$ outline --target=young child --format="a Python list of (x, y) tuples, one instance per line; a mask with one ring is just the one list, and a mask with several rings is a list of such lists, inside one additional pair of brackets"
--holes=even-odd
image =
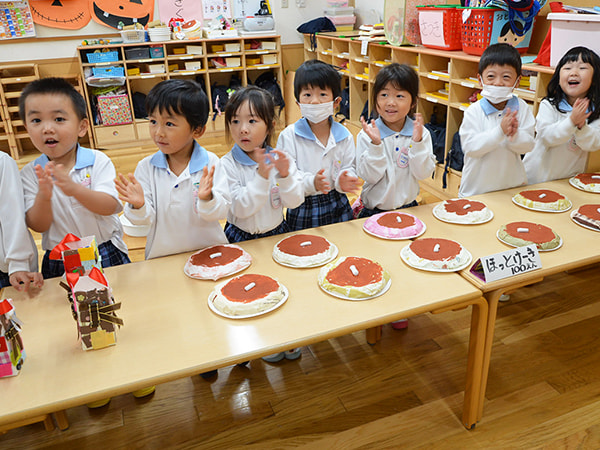
[(135, 174), (119, 175), (115, 183), (121, 199), (126, 203), (124, 214), (134, 224), (150, 226), (145, 253), (146, 259), (201, 249), (208, 246), (228, 243), (219, 221), (226, 217), (231, 202), (228, 187), (227, 178), (217, 156), (207, 151), (196, 142), (204, 133), (209, 111), (209, 104), (205, 93), (197, 83), (190, 80), (171, 79), (160, 82), (151, 89), (146, 98), (146, 109), (149, 115), (150, 133), (159, 150), (154, 154), (145, 158), (138, 163)]
[(340, 76), (332, 66), (319, 60), (310, 60), (304, 62), (297, 70), (294, 81), (294, 93), (303, 117), (282, 131), (276, 147), (284, 149), (295, 161), (301, 177), (305, 200), (298, 208), (288, 209), (286, 219), (291, 230), (297, 230), (345, 221), (352, 219), (352, 211), (345, 192), (357, 192), (360, 184), (354, 169), (355, 159), (355, 146), (353, 136), (343, 125), (333, 121), (334, 108), (338, 105), (341, 99)]
[(585, 170), (588, 154), (600, 148), (600, 73), (600, 59), (596, 53), (585, 47), (576, 47), (569, 50), (560, 60), (548, 85), (547, 95), (540, 104), (536, 120), (536, 137), (534, 150), (525, 156), (524, 163), (528, 181), (531, 184), (573, 176)]
[(521, 74), (521, 58), (519, 52), (513, 47), (504, 43), (490, 45), (483, 53), (479, 61), (478, 76), (482, 89), (481, 94), (483, 98), (472, 105), (465, 112), (459, 131), (464, 158), (464, 164), (459, 192), (460, 198), (487, 192), (505, 189), (526, 184), (527, 180), (521, 156), (533, 149), (535, 120), (530, 108), (525, 102), (512, 94), (514, 87), (518, 85)]
[(45, 251), (42, 263), (42, 273), (45, 279), (60, 276), (64, 273), (63, 261), (49, 260), (49, 252), (69, 233), (82, 237), (95, 235), (104, 268), (130, 262), (123, 238), (123, 230), (117, 214), (123, 209), (114, 186), (115, 168), (108, 156), (101, 152), (79, 146), (78, 139), (86, 134), (89, 124), (86, 115), (86, 105), (82, 96), (63, 78), (44, 78), (32, 82), (25, 87), (19, 99), (19, 112), (32, 142), (43, 155), (26, 165), (21, 171), (24, 193), (27, 225), (35, 231), (42, 233), (42, 247)]
[(417, 205), (416, 198), (419, 192), (419, 180), (430, 177), (435, 167), (435, 158), (433, 154), (432, 142), (429, 132), (425, 127), (421, 114), (415, 114), (413, 120), (410, 116), (415, 112), (419, 85), (418, 75), (410, 66), (393, 63), (380, 70), (373, 85), (371, 103), (375, 108), (378, 118), (368, 123), (361, 117), (363, 130), (359, 132), (357, 139), (357, 173), (365, 181), (361, 193), (361, 199), (364, 206), (360, 212), (358, 217), (367, 217), (385, 211)]
[(256, 86), (249, 86), (235, 92), (228, 101), (225, 112), (225, 125), (226, 133), (235, 143), (231, 151), (220, 160), (228, 179), (231, 196), (231, 207), (228, 214), (225, 233), (230, 243), (284, 233), (290, 231), (284, 219), (283, 208), (296, 208), (304, 201), (304, 196), (295, 165), (284, 152), (270, 147), (275, 124), (274, 102), (270, 93)]
[(43, 283), (42, 275), (37, 271), (38, 267), (37, 250), (25, 222), (25, 217), (22, 185), (17, 164), (7, 153), (0, 151), (0, 196), (2, 200), (0, 204), (0, 288), (11, 285), (18, 290), (28, 290), (30, 283), (37, 287), (41, 287)]
[[(270, 147), (275, 124), (274, 103), (270, 93), (257, 87), (250, 86), (237, 91), (228, 101), (225, 112), (225, 120), (226, 134), (234, 140), (235, 144), (231, 151), (222, 158), (221, 162), (227, 175), (231, 192), (231, 207), (225, 229), (225, 233), (230, 243), (284, 233), (290, 231), (283, 215), (283, 208), (296, 208), (304, 201), (304, 194), (295, 165), (284, 152)], [(277, 362), (285, 358), (291, 360), (301, 357), (301, 348), (294, 349), (263, 357), (266, 362)]]

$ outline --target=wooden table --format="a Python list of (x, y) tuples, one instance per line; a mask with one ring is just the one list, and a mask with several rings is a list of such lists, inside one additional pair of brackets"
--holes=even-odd
[[(496, 231), (505, 223), (523, 220), (542, 224), (550, 227), (563, 239), (563, 246), (557, 250), (549, 252), (539, 252), (542, 264), (541, 269), (505, 279), (487, 283), (470, 273), (468, 268), (460, 272), (462, 276), (483, 292), (489, 306), (486, 343), (478, 417), (481, 417), (482, 413), (491, 353), (498, 302), (501, 295), (541, 280), (546, 276), (600, 262), (600, 233), (586, 229), (574, 223), (570, 217), (571, 211), (584, 204), (600, 204), (600, 195), (579, 190), (571, 186), (566, 179), (469, 197), (484, 202), (494, 213), (493, 219), (486, 224), (474, 225), (458, 225), (445, 223), (436, 219), (432, 213), (435, 203), (412, 208), (408, 211), (416, 215), (426, 223), (428, 228), (424, 237), (442, 237), (458, 241), (472, 253), (474, 261), (481, 257), (505, 251), (511, 248), (496, 238)], [(519, 191), (539, 188), (550, 189), (559, 192), (572, 201), (573, 207), (568, 212), (556, 213), (532, 211), (515, 205), (511, 199)]]
[(267, 274), (277, 278), (290, 290), (289, 300), (276, 311), (256, 318), (240, 320), (226, 319), (215, 314), (207, 307), (207, 297), (216, 282), (194, 280), (184, 276), (183, 267), (189, 253), (106, 269), (106, 274), (116, 299), (123, 303), (118, 315), (125, 321), (116, 346), (87, 352), (82, 350), (65, 292), (58, 284), (58, 279), (47, 280), (40, 293), (31, 299), (9, 287), (1, 296), (13, 298), (17, 314), (24, 323), (22, 335), (28, 357), (19, 376), (0, 381), (0, 426), (177, 379), (365, 329), (375, 329), (391, 321), (427, 312), (442, 312), (472, 305), (472, 323), (468, 354), (463, 423), (469, 429), (477, 422), (482, 370), (487, 304), (477, 288), (457, 274), (424, 272), (409, 268), (399, 259), (399, 251), (408, 242), (380, 240), (363, 233), (361, 220), (312, 229), (308, 232), (326, 237), (338, 246), (341, 255), (358, 255), (378, 260), (392, 275), (391, 289), (380, 297), (366, 301), (349, 301), (335, 298), (321, 291), (316, 282), (319, 269), (293, 269), (280, 266), (271, 259), (272, 247), (282, 236), (246, 242), (241, 244), (253, 257), (253, 264), (244, 272)]

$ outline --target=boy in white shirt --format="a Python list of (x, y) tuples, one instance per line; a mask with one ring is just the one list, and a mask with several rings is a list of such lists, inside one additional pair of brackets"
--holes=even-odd
[(294, 93), (302, 114), (303, 118), (283, 130), (278, 139), (277, 148), (283, 149), (294, 159), (302, 180), (305, 198), (304, 203), (296, 208), (288, 209), (286, 219), (291, 230), (299, 230), (353, 219), (351, 208), (345, 192), (358, 192), (360, 185), (355, 169), (355, 143), (352, 134), (342, 125), (333, 120), (334, 109), (341, 101), (340, 76), (332, 66), (319, 60), (310, 60), (304, 62), (297, 70), (294, 81)]
[(2, 199), (0, 203), (0, 219), (1, 223), (0, 230), (0, 288), (11, 285), (18, 290), (28, 289), (30, 282), (40, 288), (44, 282), (42, 276), (38, 271), (37, 250), (25, 222), (25, 218), (22, 185), (17, 164), (7, 153), (0, 151), (0, 195)]
[(149, 116), (150, 134), (160, 151), (138, 162), (135, 174), (119, 175), (115, 183), (121, 199), (127, 203), (124, 214), (135, 225), (150, 225), (145, 254), (146, 259), (195, 250), (218, 244), (226, 244), (227, 240), (219, 220), (226, 218), (231, 202), (226, 175), (216, 155), (207, 151), (195, 141), (203, 135), (208, 117), (208, 99), (198, 84), (190, 80), (171, 79), (155, 85), (147, 95), (146, 106)]
[(21, 176), (23, 184), (27, 225), (35, 231), (42, 233), (42, 248), (46, 251), (42, 263), (42, 273), (45, 279), (60, 276), (64, 273), (63, 261), (49, 260), (49, 252), (69, 233), (82, 237), (95, 235), (104, 268), (130, 262), (123, 238), (123, 230), (117, 214), (123, 209), (114, 186), (115, 169), (110, 159), (104, 153), (79, 146), (78, 138), (86, 135), (89, 124), (86, 114), (86, 105), (82, 96), (63, 78), (45, 78), (30, 82), (23, 91), (19, 100), (19, 112), (33, 143), (42, 155), (22, 169)]
[(464, 158), (464, 164), (459, 192), (459, 197), (466, 197), (477, 194), (528, 184), (521, 156), (533, 149), (535, 120), (530, 108), (525, 102), (512, 94), (514, 87), (518, 85), (521, 74), (521, 58), (519, 52), (512, 46), (503, 43), (492, 45), (485, 50), (480, 59), (478, 71), (478, 77), (483, 89), (481, 93), (483, 98), (468, 108), (464, 115), (459, 131)]

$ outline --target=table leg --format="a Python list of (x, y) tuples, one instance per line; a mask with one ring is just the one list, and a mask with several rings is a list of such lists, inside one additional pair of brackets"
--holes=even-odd
[(371, 345), (375, 345), (381, 338), (382, 334), (382, 326), (375, 326), (377, 327), (370, 328), (366, 330), (366, 338), (367, 342)]
[(54, 416), (56, 420), (58, 426), (61, 431), (68, 429), (69, 425), (65, 410), (61, 410), (54, 413)]

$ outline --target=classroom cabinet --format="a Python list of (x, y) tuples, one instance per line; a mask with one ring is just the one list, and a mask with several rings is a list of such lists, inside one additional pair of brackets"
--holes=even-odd
[[(207, 136), (219, 137), (224, 136), (224, 124), (221, 105), (212, 97), (217, 86), (229, 87), (238, 84), (242, 86), (253, 84), (258, 77), (266, 71), (272, 71), (283, 92), (283, 75), (280, 36), (260, 36), (156, 42), (128, 43), (78, 47), (77, 51), (82, 75), (85, 80), (84, 87), (90, 115), (94, 119), (92, 129), (96, 147), (110, 149), (133, 143), (153, 144), (148, 128), (148, 120), (134, 112), (135, 93), (145, 95), (160, 81), (170, 79), (191, 79), (200, 83), (209, 98), (210, 113), (206, 131)], [(105, 99), (110, 103), (101, 107), (98, 100), (102, 93), (102, 87), (93, 85), (104, 84), (102, 78), (108, 80), (104, 83), (111, 88), (115, 85), (122, 85), (119, 94), (125, 97)], [(111, 114), (111, 108), (122, 113), (122, 107), (117, 107), (117, 101), (123, 103), (128, 110), (125, 114)], [(285, 122), (277, 123), (278, 128), (284, 128)], [(110, 77), (116, 81), (110, 86)], [(108, 96), (115, 97), (114, 92)]]
[[(349, 86), (350, 102), (350, 123), (360, 128), (360, 116), (371, 95), (372, 86), (379, 70), (392, 62), (403, 63), (412, 67), (417, 71), (419, 78), (419, 95), (417, 103), (417, 111), (423, 115), (426, 122), (430, 121), (433, 114), (439, 122), (446, 125), (444, 159), (447, 155), (454, 135), (460, 127), (464, 112), (476, 97), (480, 89), (477, 77), (479, 57), (459, 51), (446, 51), (417, 46), (393, 46), (383, 42), (376, 41), (365, 44), (356, 37), (347, 36), (350, 33), (320, 33), (316, 35), (317, 45), (316, 49), (311, 49), (310, 36), (304, 35), (304, 59), (318, 59), (341, 68), (342, 86)], [(527, 102), (535, 115), (541, 101), (546, 93), (546, 88), (555, 69), (534, 64), (524, 64), (523, 69), (523, 80), (519, 88), (515, 89), (515, 94)], [(422, 182), (423, 187), (442, 198), (457, 197), (461, 173), (452, 169), (448, 173), (446, 187), (443, 187), (444, 163), (438, 163), (432, 178)], [(587, 168), (600, 168), (600, 164), (592, 162), (594, 158), (599, 159), (593, 155)], [(373, 107), (369, 104), (369, 110)]]
[[(19, 98), (23, 89), (29, 83), (40, 78), (39, 65), (35, 63), (25, 64), (6, 64), (0, 65), (0, 150), (10, 154), (15, 160), (26, 162), (40, 154), (35, 148), (29, 137), (24, 124), (19, 115)], [(81, 80), (79, 74), (66, 74), (61, 76), (70, 82), (81, 93), (83, 92)], [(82, 143), (87, 143), (86, 137)]]

